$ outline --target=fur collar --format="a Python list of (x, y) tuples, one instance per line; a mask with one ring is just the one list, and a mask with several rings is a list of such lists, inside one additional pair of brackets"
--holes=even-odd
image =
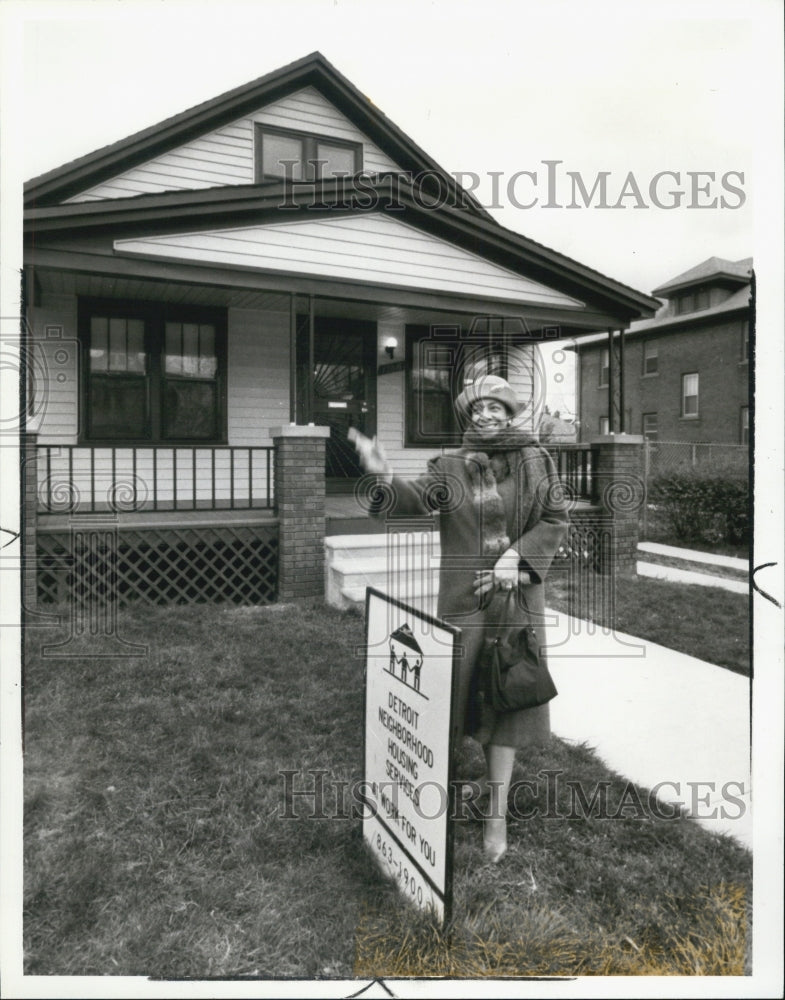
[(464, 433), (463, 446), (459, 453), (463, 458), (471, 486), (471, 499), (476, 513), (481, 534), (483, 555), (499, 556), (510, 546), (510, 539), (507, 533), (507, 519), (504, 504), (497, 490), (497, 483), (506, 479), (516, 467), (520, 449), (538, 444), (531, 436), (518, 428), (507, 428), (491, 438), (482, 435), (471, 427)]

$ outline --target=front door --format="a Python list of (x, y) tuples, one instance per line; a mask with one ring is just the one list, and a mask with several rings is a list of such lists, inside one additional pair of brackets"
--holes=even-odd
[[(329, 426), (331, 433), (326, 445), (326, 476), (328, 492), (350, 492), (356, 478), (362, 475), (355, 449), (347, 437), (349, 427), (355, 427), (367, 436), (375, 433), (377, 336), (375, 322), (327, 317), (314, 317), (313, 387), (312, 407), (309, 419), (318, 425)], [(298, 380), (298, 420), (304, 421), (308, 411), (308, 383), (309, 327), (307, 315), (298, 318), (297, 354)]]

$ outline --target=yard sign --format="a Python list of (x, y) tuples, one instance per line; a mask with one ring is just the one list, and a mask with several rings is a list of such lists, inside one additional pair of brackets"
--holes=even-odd
[(365, 810), (362, 835), (384, 871), (393, 877), (405, 897), (422, 909), (431, 908), (444, 923), (450, 918), (452, 887), (452, 815), (453, 709), (456, 648), (461, 632), (371, 588), (366, 589), (365, 741)]

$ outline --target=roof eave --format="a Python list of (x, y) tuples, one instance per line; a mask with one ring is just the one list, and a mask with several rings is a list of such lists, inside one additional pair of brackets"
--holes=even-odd
[[(121, 225), (164, 222), (175, 226), (178, 220), (206, 219), (217, 220), (222, 216), (257, 215), (280, 208), (283, 197), (298, 201), (298, 209), (308, 208), (318, 201), (330, 205), (329, 211), (334, 215), (336, 210), (329, 200), (339, 187), (334, 182), (289, 186), (273, 182), (263, 185), (247, 185), (155, 194), (26, 209), (26, 228), (40, 236), (45, 231), (74, 232)], [(557, 281), (560, 288), (577, 298), (607, 308), (627, 322), (640, 317), (653, 315), (661, 305), (659, 301), (628, 287), (495, 223), (489, 223), (461, 209), (447, 206), (426, 210), (405, 183), (396, 184), (396, 196), (422, 228), (441, 233), (447, 238), (505, 266), (507, 260), (530, 269), (525, 273), (545, 283)], [(358, 204), (342, 203), (338, 207), (347, 213), (364, 210)], [(381, 202), (386, 193), (378, 186), (370, 189), (381, 195), (374, 210), (383, 210)], [(315, 218), (316, 212), (311, 207), (308, 215)], [(295, 212), (291, 211), (286, 218), (295, 218)]]

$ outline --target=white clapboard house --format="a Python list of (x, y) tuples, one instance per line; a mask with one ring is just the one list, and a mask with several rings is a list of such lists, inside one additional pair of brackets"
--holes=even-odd
[[(28, 365), (25, 448), (27, 554), (37, 555), (37, 599), (61, 598), (75, 579), (75, 562), (89, 550), (88, 571), (111, 588), (101, 554), (110, 550), (117, 591), (129, 599), (265, 601), (279, 594), (320, 593), (324, 539), (356, 534), (367, 523), (354, 492), (361, 473), (345, 435), (351, 425), (378, 437), (403, 475), (421, 471), (427, 458), (456, 442), (452, 400), (466, 382), (484, 371), (502, 373), (533, 401), (521, 420), (536, 428), (542, 387), (534, 348), (538, 342), (627, 327), (631, 320), (652, 315), (657, 301), (501, 226), (486, 210), (318, 52), (32, 180), (25, 185), (25, 289)], [(585, 495), (589, 444), (560, 457), (562, 469)], [(279, 585), (285, 563), (301, 588)]]

